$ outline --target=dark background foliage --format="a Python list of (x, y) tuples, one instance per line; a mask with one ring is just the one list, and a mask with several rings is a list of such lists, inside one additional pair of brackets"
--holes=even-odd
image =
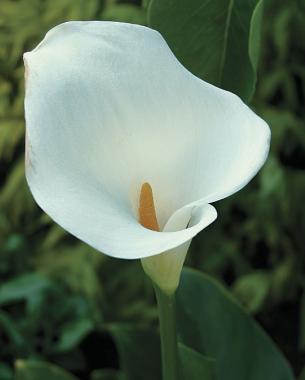
[[(37, 359), (52, 362), (75, 374), (82, 379), (99, 379), (98, 368), (118, 368), (117, 346), (110, 331), (114, 323), (136, 323), (141, 326), (155, 325), (157, 316), (151, 285), (144, 275), (139, 262), (112, 259), (102, 255), (69, 235), (42, 213), (31, 197), (24, 178), (24, 129), (23, 106), (24, 89), (22, 53), (33, 48), (51, 26), (67, 20), (88, 19), (113, 20), (147, 24), (147, 2), (134, 1), (66, 0), (0, 0), (0, 294), (0, 380), (12, 380), (14, 363), (19, 359)], [(268, 161), (258, 176), (243, 191), (215, 205), (219, 212), (218, 220), (194, 239), (187, 260), (188, 265), (210, 274), (227, 285), (237, 298), (260, 323), (291, 363), (297, 375), (304, 365), (305, 337), (305, 246), (304, 242), (305, 230), (304, 195), (305, 186), (305, 2), (300, 0), (267, 0), (265, 4), (257, 87), (251, 105), (270, 124), (272, 131), (272, 146)]]

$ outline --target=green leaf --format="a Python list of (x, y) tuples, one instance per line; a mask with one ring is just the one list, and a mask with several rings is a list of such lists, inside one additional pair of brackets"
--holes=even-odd
[(241, 303), (246, 308), (249, 313), (254, 314), (258, 312), (263, 306), (266, 300), (270, 290), (271, 284), (271, 275), (266, 271), (259, 270), (239, 277), (233, 286), (233, 292)]
[(151, 0), (142, 0), (142, 7), (145, 9), (147, 9), (149, 6)]
[(104, 10), (103, 15), (103, 19), (106, 20), (122, 22), (127, 22), (135, 24), (146, 25), (146, 13), (144, 9), (134, 5), (128, 4), (115, 4), (110, 6), (109, 6)]
[(57, 352), (62, 352), (67, 351), (75, 347), (94, 329), (94, 325), (93, 321), (88, 318), (82, 318), (82, 319), (71, 321), (65, 325), (63, 331), (55, 348)]
[(17, 360), (16, 365), (15, 380), (77, 380), (77, 378), (71, 374), (56, 366), (52, 364), (44, 362), (27, 361), (23, 360)]
[(39, 293), (43, 292), (51, 286), (51, 282), (47, 278), (40, 275), (36, 273), (29, 273), (14, 278), (6, 282), (0, 286), (0, 305), (6, 304), (12, 302), (19, 301), (25, 299), (27, 300), (32, 299)]
[[(94, 249), (89, 247), (82, 243), (75, 246), (62, 245), (49, 250), (37, 259), (37, 263), (40, 270), (50, 276), (58, 278), (65, 278), (65, 282), (74, 290), (85, 294), (90, 299), (95, 297), (102, 298), (102, 289), (97, 277), (96, 270), (97, 266), (104, 260), (103, 256), (98, 253)], [(56, 255), (56, 260), (53, 259)]]
[[(111, 325), (109, 329), (116, 343), (119, 353), (121, 368), (126, 376), (126, 380), (154, 380), (161, 379), (160, 352), (160, 339), (157, 332), (133, 327), (129, 327), (121, 325)], [(214, 376), (215, 360), (206, 357), (183, 344), (179, 344), (179, 354), (181, 362), (182, 376), (183, 380), (215, 380)]]
[(182, 376), (184, 380), (216, 380), (215, 373), (215, 360), (205, 357), (199, 353), (184, 345), (179, 344), (179, 354), (181, 363), (182, 371)]
[(256, 68), (259, 56), (260, 34), (263, 4), (263, 0), (179, 0), (152, 0), (149, 7), (148, 22), (151, 27), (160, 31), (177, 57), (187, 69), (200, 78), (237, 94), (247, 101), (251, 99), (255, 88), (256, 76)]
[(153, 331), (145, 330), (138, 328), (131, 327), (120, 325), (112, 325), (108, 328), (116, 343), (119, 355), (121, 368), (126, 375), (126, 380), (152, 380), (161, 379), (160, 354), (160, 341), (158, 335)]
[[(263, 15), (263, 8), (264, 4), (263, 0), (258, 0), (253, 12), (250, 22), (249, 43), (249, 56), (255, 75), (259, 59), (260, 49), (261, 31), (261, 27)], [(256, 76), (255, 79), (256, 81)]]
[(183, 343), (202, 354), (216, 359), (216, 374), (218, 380), (257, 380), (266, 379), (289, 380), (295, 379), (287, 362), (270, 339), (263, 331), (239, 305), (233, 298), (230, 293), (209, 277), (191, 269), (183, 270), (181, 285), (177, 293), (177, 310), (179, 334)]
[[(13, 321), (11, 316), (6, 312), (4, 311), (0, 311), (0, 331), (5, 333), (8, 339), (8, 343), (12, 344), (14, 348), (15, 352), (19, 353), (20, 352), (24, 352), (24, 350), (26, 346), (26, 342), (24, 338), (20, 332), (19, 331), (17, 324)], [(0, 350), (4, 353), (5, 352), (4, 347)], [(7, 343), (5, 348), (7, 348), (8, 344)]]

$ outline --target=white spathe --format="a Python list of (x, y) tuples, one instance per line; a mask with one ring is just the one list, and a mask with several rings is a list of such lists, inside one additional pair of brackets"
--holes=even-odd
[[(184, 244), (216, 219), (216, 210), (210, 203), (228, 196), (245, 186), (263, 165), (269, 150), (270, 130), (266, 123), (256, 115), (234, 94), (217, 88), (195, 77), (179, 63), (159, 33), (146, 27), (122, 23), (93, 21), (64, 23), (49, 31), (43, 41), (31, 52), (24, 55), (27, 76), (25, 106), (27, 134), (27, 155), (26, 176), (33, 195), (41, 208), (66, 230), (97, 249), (111, 256), (129, 259), (142, 258), (162, 253)], [(146, 229), (139, 224), (137, 212), (140, 190), (143, 182), (149, 182), (153, 189), (159, 224), (165, 231), (157, 232)]]

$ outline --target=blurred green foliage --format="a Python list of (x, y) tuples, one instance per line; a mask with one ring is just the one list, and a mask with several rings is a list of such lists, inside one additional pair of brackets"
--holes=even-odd
[[(91, 19), (123, 21), (146, 24), (149, 1), (80, 0), (1, 0), (0, 5), (0, 380), (12, 380), (15, 361), (19, 372), (33, 365), (19, 359), (52, 362), (82, 379), (122, 379), (118, 371), (118, 342), (112, 324), (137, 322), (142, 327), (156, 325), (156, 314), (151, 286), (143, 274), (139, 262), (109, 259), (70, 236), (42, 213), (34, 202), (25, 182), (23, 165), (24, 157), (24, 124), (23, 107), (24, 87), (22, 53), (33, 48), (51, 27), (66, 20)], [(301, 0), (266, 0), (257, 86), (251, 106), (270, 123), (272, 131), (272, 148), (268, 161), (256, 179), (241, 192), (217, 204), (219, 219), (193, 241), (188, 258), (189, 265), (211, 274), (228, 285), (239, 300), (261, 323), (293, 365), (295, 372), (299, 373), (304, 365), (305, 335), (305, 250), (304, 246), (305, 226), (304, 198), (305, 178), (305, 2)]]

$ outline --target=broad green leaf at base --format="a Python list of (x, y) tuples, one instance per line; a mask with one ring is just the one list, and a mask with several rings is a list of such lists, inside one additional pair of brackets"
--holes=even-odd
[[(124, 374), (123, 380), (161, 380), (161, 367), (160, 340), (157, 331), (140, 329), (136, 327), (118, 325), (110, 326), (110, 331), (113, 336), (118, 348), (120, 360), (121, 368)], [(215, 375), (215, 360), (206, 357), (183, 344), (179, 344), (179, 352), (181, 371), (179, 380), (216, 380)], [(100, 380), (95, 378), (91, 380)]]
[(215, 360), (205, 357), (199, 353), (186, 346), (182, 344), (179, 344), (179, 354), (181, 363), (182, 375), (183, 380), (216, 380), (215, 373)]
[(266, 379), (287, 380), (294, 380), (290, 366), (271, 340), (255, 322), (238, 304), (228, 292), (211, 278), (199, 272), (187, 268), (183, 273), (180, 286), (177, 293), (177, 302), (178, 332), (183, 343), (206, 356), (216, 358), (216, 380), (262, 380)]

